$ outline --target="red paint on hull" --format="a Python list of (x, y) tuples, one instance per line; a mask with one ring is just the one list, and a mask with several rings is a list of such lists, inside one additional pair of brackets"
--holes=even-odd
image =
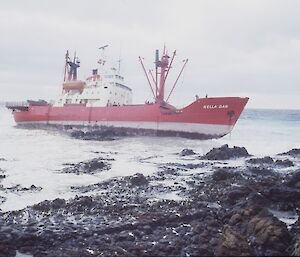
[(66, 105), (63, 107), (55, 107), (51, 105), (41, 106), (29, 106), (28, 111), (14, 111), (13, 113), (16, 123), (45, 122), (59, 122), (63, 121), (66, 125), (68, 121), (87, 122), (114, 121), (143, 122), (156, 122), (161, 123), (168, 122), (225, 125), (229, 125), (233, 126), (237, 121), (249, 98), (231, 97), (221, 97), (219, 98), (205, 98), (199, 99), (183, 109), (177, 109), (171, 106), (163, 107), (159, 104), (130, 105), (124, 106), (92, 107), (87, 107), (83, 105)]

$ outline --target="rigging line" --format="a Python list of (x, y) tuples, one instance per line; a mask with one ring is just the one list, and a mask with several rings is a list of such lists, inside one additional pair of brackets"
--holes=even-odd
[(154, 99), (155, 97), (154, 90), (153, 89), (149, 78), (144, 65), (141, 57), (139, 55), (139, 60), (143, 69), (144, 73), (146, 77), (152, 92)]
[(173, 53), (173, 55), (170, 63), (166, 74), (164, 80), (165, 78), (165, 82), (167, 78), (170, 70), (173, 63), (174, 58), (175, 58), (176, 53), (176, 49)]
[(151, 77), (154, 84), (155, 86), (155, 82), (156, 83), (153, 75), (151, 70), (149, 70), (149, 73)]
[(188, 59), (186, 59), (185, 61), (184, 59), (184, 64), (175, 82), (166, 100), (167, 103), (171, 95), (172, 94), (175, 87), (181, 75), (184, 70), (185, 67), (188, 61)]

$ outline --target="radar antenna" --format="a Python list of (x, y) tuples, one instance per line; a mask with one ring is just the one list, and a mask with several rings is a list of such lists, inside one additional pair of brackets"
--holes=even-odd
[(110, 45), (104, 45), (98, 48), (98, 49), (102, 51), (102, 57), (98, 60), (98, 64), (100, 65), (104, 65), (106, 61), (105, 58), (105, 49)]

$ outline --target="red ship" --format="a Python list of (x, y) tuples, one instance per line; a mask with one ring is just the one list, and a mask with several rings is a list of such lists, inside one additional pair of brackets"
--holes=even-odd
[(66, 57), (64, 82), (61, 95), (58, 100), (53, 103), (49, 103), (45, 101), (28, 101), (22, 104), (7, 103), (6, 107), (12, 110), (15, 121), (18, 125), (30, 126), (58, 126), (64, 128), (73, 128), (86, 127), (94, 130), (105, 131), (110, 130), (118, 132), (124, 131), (128, 134), (174, 136), (203, 139), (218, 138), (231, 132), (245, 106), (248, 101), (248, 97), (208, 97), (202, 98), (196, 97), (195, 101), (183, 108), (177, 108), (168, 103), (169, 99), (188, 60), (184, 60), (181, 70), (168, 96), (165, 98), (165, 84), (175, 56), (176, 50), (171, 57), (164, 51), (160, 59), (158, 49), (155, 55), (155, 70), (147, 73), (141, 57), (139, 59), (153, 95), (153, 102), (147, 102), (143, 104), (131, 104), (132, 90), (124, 84), (124, 79), (115, 68), (107, 70), (104, 50), (107, 46), (99, 48), (104, 51), (102, 58), (98, 61), (99, 67), (93, 70), (93, 74), (84, 81), (77, 80), (77, 70), (80, 66), (79, 60), (75, 55), (72, 61), (67, 51)]

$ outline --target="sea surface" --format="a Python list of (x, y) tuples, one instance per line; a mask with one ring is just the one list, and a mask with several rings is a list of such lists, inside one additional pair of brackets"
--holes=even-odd
[[(159, 164), (182, 161), (177, 154), (184, 148), (193, 149), (197, 154), (202, 155), (206, 153), (214, 147), (218, 147), (224, 144), (231, 146), (244, 146), (250, 154), (257, 156), (273, 156), (279, 153), (287, 151), (293, 148), (300, 148), (300, 110), (276, 110), (246, 109), (240, 118), (231, 134), (219, 139), (201, 141), (188, 139), (167, 137), (163, 138), (149, 137), (136, 137), (122, 138), (112, 141), (86, 141), (75, 139), (57, 131), (31, 130), (16, 128), (10, 111), (0, 105), (0, 173), (7, 176), (0, 181), (0, 196), (4, 200), (0, 205), (1, 211), (16, 210), (46, 200), (51, 200), (59, 197), (67, 199), (75, 196), (70, 187), (92, 184), (115, 177), (131, 175), (139, 172), (145, 175), (150, 175), (157, 171)], [(98, 157), (99, 155), (115, 159), (109, 172), (102, 172), (92, 175), (87, 174), (81, 175), (60, 173), (66, 163), (76, 163)], [(32, 184), (43, 189), (39, 191), (24, 191), (12, 190), (12, 188), (29, 188)]]

